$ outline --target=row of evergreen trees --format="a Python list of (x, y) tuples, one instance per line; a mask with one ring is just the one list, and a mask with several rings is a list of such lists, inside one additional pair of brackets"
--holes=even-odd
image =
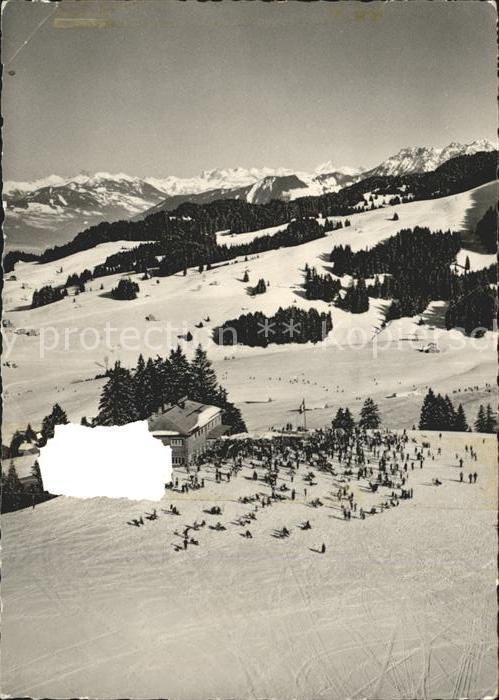
[[(324, 223), (324, 231), (328, 232), (341, 229), (343, 228), (343, 224), (341, 219), (326, 219)], [(345, 222), (345, 226), (349, 226), (351, 222), (347, 219)]]
[(16, 250), (7, 252), (3, 258), (3, 265), (4, 273), (9, 273), (14, 270), (15, 266), (18, 262), (35, 262), (40, 259), (40, 255), (35, 253), (26, 252), (24, 251)]
[(351, 274), (367, 278), (383, 273), (396, 275), (398, 271), (415, 270), (422, 272), (427, 269), (434, 269), (436, 265), (448, 267), (455, 258), (461, 247), (460, 234), (453, 232), (432, 232), (427, 228), (417, 227), (413, 229), (403, 229), (393, 236), (369, 249), (360, 250), (354, 253), (349, 245), (334, 247), (330, 255), (330, 260), (334, 265), (334, 271), (336, 275)]
[(355, 314), (366, 312), (369, 308), (369, 297), (364, 278), (360, 277), (358, 280), (354, 280), (353, 284), (348, 288), (346, 290), (344, 295), (339, 295), (336, 301), (336, 305), (340, 308)]
[[(464, 410), (462, 404), (459, 404), (456, 411), (451, 400), (448, 395), (435, 394), (430, 387), (423, 402), (420, 415), (419, 428), (423, 430), (456, 431), (464, 432), (471, 429)], [(496, 418), (489, 403), (486, 408), (481, 404), (474, 425), (476, 432), (496, 433)]]
[(490, 433), (497, 433), (497, 421), (491, 406), (489, 403), (485, 408), (481, 403), (474, 426), (477, 432)]
[(320, 299), (329, 303), (334, 301), (337, 307), (353, 313), (363, 313), (369, 309), (369, 297), (365, 282), (366, 281), (361, 277), (355, 282), (340, 295), (341, 283), (339, 279), (333, 277), (329, 274), (322, 275), (318, 274), (316, 268), (310, 268), (306, 263), (305, 270), (305, 294), (307, 299), (312, 300)]
[[(29, 482), (26, 486), (19, 478), (12, 460), (6, 473), (2, 470), (1, 483), (2, 493), (1, 512), (9, 512), (34, 505), (53, 497), (44, 490), (39, 464), (36, 460), (32, 467)], [(43, 418), (39, 437), (29, 423), (25, 431), (16, 431), (13, 436), (7, 452), (10, 458), (19, 457), (19, 446), (25, 441), (42, 448), (46, 444), (47, 440), (53, 437), (56, 425), (68, 423), (67, 415), (60, 405), (56, 403), (49, 414)]]
[(20, 445), (25, 442), (37, 447), (41, 447), (45, 445), (48, 439), (54, 436), (55, 426), (61, 424), (68, 424), (68, 419), (66, 413), (57, 402), (49, 414), (44, 417), (42, 423), (38, 436), (29, 422), (25, 430), (16, 430), (12, 436), (10, 444), (6, 447), (2, 446), (2, 458), (15, 458), (20, 456)]
[(11, 462), (6, 474), (2, 467), (1, 482), (1, 512), (4, 513), (10, 512), (34, 505), (44, 500), (47, 500), (52, 497), (44, 491), (40, 468), (36, 460), (31, 470), (29, 485), (24, 486), (18, 475), (13, 462)]
[(84, 291), (85, 287), (84, 286), (87, 282), (91, 280), (93, 276), (91, 271), (89, 269), (85, 269), (81, 274), (76, 273), (70, 274), (67, 278), (65, 285), (67, 287), (74, 286), (78, 286), (80, 289), (80, 291)]
[(270, 344), (303, 343), (311, 342), (316, 343), (324, 339), (332, 329), (331, 313), (320, 313), (315, 309), (304, 310), (296, 307), (288, 307), (284, 309), (281, 306), (273, 316), (268, 317), (262, 312), (244, 314), (235, 319), (225, 321), (221, 326), (213, 328), (213, 339), (215, 343), (222, 345), (233, 345), (240, 344), (244, 345), (266, 347)]
[(339, 246), (334, 248), (330, 256), (336, 274), (353, 274), (359, 276), (375, 276), (374, 283), (367, 288), (368, 296), (393, 300), (386, 314), (386, 321), (406, 316), (413, 316), (424, 311), (430, 301), (439, 300), (449, 301), (446, 319), (446, 328), (462, 327), (468, 335), (478, 327), (492, 329), (496, 314), (496, 294), (490, 285), (496, 283), (497, 266), (492, 266), (488, 269), (475, 272), (469, 272), (469, 260), (462, 274), (458, 274), (450, 268), (460, 248), (460, 238), (458, 233), (431, 233), (428, 228), (403, 229), (396, 235), (370, 249), (353, 253), (350, 246)]
[[(357, 425), (361, 429), (377, 429), (381, 424), (381, 419), (378, 406), (369, 396), (364, 402), (360, 414), (359, 420)], [(341, 429), (347, 432), (351, 432), (356, 426), (354, 419), (348, 407), (344, 409), (339, 408), (332, 422), (333, 429)]]
[(53, 287), (50, 285), (46, 285), (39, 290), (35, 290), (32, 296), (32, 300), (31, 307), (35, 308), (56, 302), (66, 297), (68, 294), (67, 287), (77, 287), (77, 293), (85, 292), (85, 285), (93, 276), (90, 270), (86, 269), (81, 273), (74, 273), (69, 275), (64, 285)]
[(99, 412), (93, 422), (94, 425), (121, 425), (138, 420), (144, 420), (167, 404), (174, 403), (185, 396), (192, 400), (220, 407), (223, 411), (222, 418), (223, 423), (231, 427), (231, 432), (244, 432), (246, 428), (239, 409), (228, 401), (226, 390), (218, 382), (217, 377), (204, 349), (200, 345), (196, 348), (193, 360), (189, 362), (180, 346), (170, 352), (169, 357), (144, 360), (143, 355), (139, 356), (136, 367), (130, 371), (117, 363), (109, 373), (109, 378), (102, 391), (99, 404)]
[(20, 457), (20, 445), (25, 442), (35, 445), (37, 442), (37, 435), (28, 422), (27, 428), (24, 430), (26, 431), (16, 430), (11, 439), (10, 445), (6, 447), (2, 445), (2, 459)]
[[(490, 287), (488, 270), (458, 276), (454, 275), (451, 295), (445, 319), (447, 329), (455, 327), (463, 328), (467, 335), (480, 328), (493, 329), (497, 314), (497, 296), (496, 287)], [(497, 278), (493, 282), (497, 284)]]
[(455, 409), (451, 400), (448, 395), (435, 394), (431, 388), (430, 388), (423, 402), (420, 415), (419, 428), (423, 430), (456, 431), (466, 431), (469, 429), (467, 419), (462, 404)]
[(329, 274), (322, 275), (318, 274), (316, 268), (310, 268), (306, 263), (305, 270), (305, 295), (308, 300), (323, 300), (327, 302), (332, 302), (336, 297), (341, 288), (341, 284), (339, 280), (334, 278)]
[(41, 289), (33, 291), (31, 307), (35, 308), (50, 304), (65, 298), (68, 293), (66, 287), (53, 287), (50, 285), (44, 285)]

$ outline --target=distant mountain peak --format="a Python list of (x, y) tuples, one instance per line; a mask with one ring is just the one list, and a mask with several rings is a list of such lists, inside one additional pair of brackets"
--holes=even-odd
[(311, 174), (280, 167), (241, 167), (204, 169), (199, 176), (184, 178), (172, 176), (142, 178), (126, 174), (101, 171), (94, 173), (83, 171), (72, 177), (53, 175), (30, 182), (4, 181), (3, 188), (6, 217), (5, 226), (7, 247), (23, 247), (27, 250), (65, 241), (89, 226), (104, 221), (142, 217), (152, 210), (161, 210), (186, 201), (205, 202), (223, 198), (243, 199), (249, 202), (264, 203), (272, 199), (290, 200), (307, 195), (319, 196), (325, 193), (335, 192), (369, 176), (404, 175), (434, 170), (445, 162), (458, 156), (494, 150), (496, 145), (483, 137), (465, 145), (454, 141), (442, 148), (417, 145), (403, 148), (367, 173), (362, 167), (338, 166), (333, 159), (321, 163)]
[(321, 164), (315, 169), (314, 174), (318, 175), (327, 174), (337, 173), (343, 175), (354, 177), (359, 175), (363, 172), (364, 168), (360, 167), (342, 166), (338, 166), (333, 163), (334, 162), (330, 160)]
[(463, 144), (454, 141), (441, 148), (417, 145), (400, 149), (398, 153), (394, 154), (377, 166), (364, 174), (365, 177), (372, 176), (401, 175), (422, 172), (428, 172), (434, 170), (448, 160), (461, 155), (471, 155), (478, 152), (495, 150), (498, 146), (483, 137), (468, 144)]

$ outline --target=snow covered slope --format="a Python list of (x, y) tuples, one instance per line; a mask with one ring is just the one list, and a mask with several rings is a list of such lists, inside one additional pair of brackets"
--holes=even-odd
[[(200, 274), (196, 269), (166, 278), (143, 280), (133, 275), (141, 288), (137, 300), (121, 302), (108, 297), (121, 275), (108, 276), (89, 282), (87, 292), (34, 310), (28, 308), (33, 290), (93, 266), (109, 254), (134, 243), (109, 243), (50, 264), (19, 263), (14, 270), (15, 280), (6, 279), (3, 296), (5, 318), (12, 326), (4, 330), (6, 360), (15, 360), (17, 367), (4, 367), (5, 435), (30, 421), (36, 425), (58, 400), (77, 422), (84, 415), (95, 415), (101, 380), (87, 382), (119, 358), (127, 367), (135, 363), (140, 352), (149, 357), (164, 354), (179, 341), (189, 355), (198, 342), (204, 344), (224, 380), (251, 425), (266, 425), (292, 409), (296, 391), (290, 384), (287, 394), (269, 382), (285, 368), (290, 378), (304, 372), (314, 379), (299, 389), (323, 405), (334, 396), (338, 382), (353, 401), (359, 388), (353, 378), (372, 361), (372, 339), (379, 330), (387, 302), (372, 299), (369, 311), (355, 316), (321, 301), (307, 301), (303, 292), (305, 262), (322, 273), (332, 271), (327, 257), (334, 245), (349, 243), (354, 250), (370, 247), (406, 227), (427, 226), (432, 230), (461, 230), (477, 189), (445, 198), (404, 204), (349, 216), (352, 226), (330, 232), (327, 237), (299, 246), (276, 250), (218, 265)], [(473, 383), (482, 385), (486, 376), (495, 377), (495, 351), (488, 334), (482, 340), (463, 338), (457, 331), (447, 332), (436, 325), (436, 339), (448, 352), (443, 371), (442, 355), (428, 357), (408, 348), (392, 355), (389, 341), (377, 361), (376, 373), (384, 379), (380, 405), (385, 394), (403, 390), (397, 383), (401, 377), (407, 392), (416, 384), (423, 390), (432, 375), (436, 383), (446, 381), (447, 392), (473, 378)], [(332, 312), (334, 328), (322, 345), (229, 348), (217, 346), (212, 339), (212, 328), (247, 311), (275, 312), (279, 307), (292, 305)], [(417, 319), (404, 319), (392, 325), (405, 337), (426, 332), (416, 325)], [(250, 297), (243, 276), (248, 269), (250, 285), (262, 278), (271, 283), (265, 294)], [(393, 412), (395, 424), (412, 425), (420, 398), (413, 398), (410, 413)], [(48, 351), (40, 352), (41, 337), (15, 332), (23, 328), (45, 333)], [(243, 402), (272, 395), (273, 403), (255, 409)], [(470, 256), (472, 267), (491, 263), (491, 258)], [(437, 307), (428, 315), (430, 325), (443, 314)], [(403, 361), (399, 373), (392, 373), (396, 357)], [(364, 349), (352, 354), (351, 346), (368, 342)], [(238, 236), (246, 241), (263, 233), (255, 232)], [(127, 342), (126, 329), (132, 329), (136, 341)], [(479, 189), (489, 188), (491, 199), (496, 195), (494, 184)], [(195, 337), (191, 343), (183, 338), (188, 330)], [(219, 239), (230, 243), (233, 239), (220, 232)], [(388, 400), (386, 409), (391, 412), (395, 403)], [(328, 410), (318, 413), (318, 421), (328, 414)], [(237, 359), (229, 363), (224, 358), (234, 355)], [(400, 220), (391, 220), (396, 209)], [(67, 328), (75, 329), (66, 340)], [(271, 371), (273, 356), (277, 364)], [(115, 328), (109, 336), (107, 327)]]
[[(151, 503), (109, 499), (84, 500), (60, 497), (30, 509), (2, 515), (2, 690), (6, 697), (170, 698), (177, 700), (212, 698), (340, 699), (347, 698), (494, 698), (497, 689), (496, 566), (497, 449), (494, 438), (460, 433), (409, 433), (411, 449), (427, 440), (435, 457), (408, 477), (415, 498), (374, 516), (345, 522), (329, 495), (339, 487), (328, 474), (316, 470), (316, 485), (309, 487), (309, 498), (320, 497), (325, 507), (314, 509), (302, 498), (304, 464), (295, 482), (298, 498), (259, 510), (251, 526), (252, 540), (240, 536), (244, 530), (233, 523), (252, 508), (239, 498), (271, 490), (259, 480), (257, 489), (246, 464), (238, 477), (217, 485), (211, 468), (200, 496), (169, 491), (157, 506), (158, 520), (148, 521)], [(173, 533), (196, 521), (221, 521), (227, 528), (222, 533), (204, 527), (194, 534), (200, 544), (182, 552), (173, 548), (183, 541)], [(477, 485), (459, 484), (455, 453), (465, 455), (465, 469), (480, 472)], [(350, 487), (362, 506), (378, 505), (386, 495), (365, 493), (354, 480)], [(223, 516), (208, 516), (203, 510), (215, 504), (223, 505)], [(282, 540), (271, 535), (286, 524), (292, 535)], [(470, 462), (464, 444), (477, 450), (477, 461)], [(145, 525), (139, 528), (126, 524), (143, 514)], [(178, 506), (181, 518), (167, 514), (170, 502)], [(311, 531), (302, 531), (297, 525), (310, 519)], [(323, 541), (328, 546), (325, 556), (317, 553)], [(436, 476), (443, 482), (437, 489), (430, 484)]]

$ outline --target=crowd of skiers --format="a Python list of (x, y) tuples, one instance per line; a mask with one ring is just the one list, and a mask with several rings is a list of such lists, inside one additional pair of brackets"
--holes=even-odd
[[(246, 478), (261, 487), (256, 493), (240, 497), (238, 501), (251, 507), (249, 511), (236, 518), (231, 524), (244, 528), (240, 533), (245, 539), (254, 539), (250, 528), (263, 510), (281, 501), (290, 500), (316, 509), (326, 504), (341, 514), (340, 518), (346, 521), (354, 519), (362, 520), (399, 505), (401, 501), (414, 498), (414, 487), (408, 483), (415, 469), (423, 469), (426, 460), (432, 461), (442, 452), (439, 446), (433, 452), (428, 442), (419, 443), (405, 432), (355, 430), (350, 432), (328, 429), (299, 434), (280, 434), (267, 438), (222, 439), (212, 450), (186, 469), (185, 473), (178, 471), (168, 488), (183, 494), (204, 487), (207, 480), (220, 484), (228, 482), (244, 470)], [(206, 527), (204, 518), (201, 523), (186, 527), (182, 533), (175, 532), (183, 541), (175, 546), (176, 551), (200, 544), (188, 531)], [(309, 499), (309, 489), (318, 485), (318, 471), (329, 478), (329, 489), (326, 494)], [(273, 533), (273, 537), (286, 538), (291, 536), (292, 526), (284, 525)], [(464, 458), (477, 462), (477, 452), (466, 444)], [(456, 468), (459, 464), (459, 481), (464, 483), (463, 458), (456, 453)], [(210, 515), (222, 515), (222, 507), (215, 505), (203, 510)], [(207, 528), (222, 532), (228, 528), (218, 521)], [(477, 482), (478, 474), (476, 470), (468, 474), (469, 484)], [(308, 519), (297, 527), (304, 531), (313, 529)], [(178, 508), (171, 503), (168, 513), (180, 515)], [(430, 483), (439, 487), (443, 482), (435, 476)], [(325, 553), (327, 545), (323, 544), (313, 551)], [(142, 515), (140, 520), (131, 524), (143, 525)], [(372, 503), (374, 493), (378, 496), (376, 504)], [(158, 518), (155, 512), (149, 519)]]

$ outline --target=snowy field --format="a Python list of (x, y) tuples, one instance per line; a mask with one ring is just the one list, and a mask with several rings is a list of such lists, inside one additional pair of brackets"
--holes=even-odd
[[(233, 522), (250, 508), (236, 499), (256, 492), (250, 468), (218, 485), (208, 470), (205, 489), (184, 494), (168, 492), (160, 503), (58, 498), (37, 507), (3, 516), (3, 602), (2, 693), (17, 697), (167, 697), (171, 700), (203, 700), (210, 698), (325, 700), (427, 698), (493, 698), (497, 692), (496, 559), (497, 452), (495, 439), (476, 434), (413, 434), (409, 437), (431, 442), (434, 461), (427, 456), (422, 470), (409, 471), (409, 485), (414, 488), (414, 499), (365, 519), (343, 520), (330, 496), (333, 476), (320, 472), (305, 501), (301, 467), (296, 477), (297, 500), (278, 502), (260, 512), (251, 526), (253, 540), (241, 536), (244, 529)], [(176, 552), (180, 538), (173, 533), (205, 517), (209, 523), (219, 520), (228, 528), (221, 532), (205, 528), (196, 533), (200, 545)], [(477, 484), (459, 483), (456, 453), (465, 456), (464, 443), (476, 446), (477, 462), (465, 458), (464, 471), (478, 471)], [(359, 502), (369, 508), (385, 496), (363, 492), (353, 481)], [(223, 516), (205, 515), (203, 510), (217, 503), (223, 507)], [(277, 540), (271, 533), (286, 524), (290, 537)], [(170, 502), (178, 505), (180, 518), (167, 513)], [(160, 518), (150, 522), (145, 516), (156, 506)], [(325, 507), (313, 509), (308, 501), (318, 496)], [(144, 528), (126, 525), (143, 514)], [(310, 519), (311, 531), (299, 530), (299, 522)], [(443, 482), (439, 488), (431, 484), (436, 476)], [(323, 542), (327, 548), (325, 555), (317, 552)]]
[[(57, 400), (75, 421), (95, 415), (102, 381), (93, 379), (119, 359), (127, 367), (135, 364), (140, 351), (147, 357), (166, 353), (179, 342), (189, 356), (199, 342), (204, 345), (231, 397), (240, 406), (250, 428), (261, 428), (293, 420), (293, 412), (303, 396), (317, 412), (310, 416), (311, 425), (321, 425), (342, 402), (373, 392), (385, 417), (393, 427), (411, 427), (416, 421), (425, 388), (431, 382), (436, 390), (448, 392), (480, 385), (472, 401), (469, 393), (461, 397), (473, 413), (482, 399), (484, 386), (495, 381), (495, 338), (489, 333), (481, 340), (465, 338), (457, 331), (444, 331), (445, 304), (433, 303), (423, 315), (426, 325), (417, 326), (417, 317), (391, 323), (386, 331), (379, 333), (386, 301), (371, 300), (369, 312), (353, 315), (320, 301), (308, 301), (303, 293), (304, 269), (306, 262), (322, 273), (333, 270), (327, 258), (333, 246), (348, 243), (355, 249), (373, 246), (404, 227), (427, 226), (432, 230), (447, 229), (460, 230), (478, 199), (484, 212), (495, 196), (495, 183), (445, 198), (410, 203), (352, 215), (350, 227), (328, 233), (327, 237), (303, 245), (269, 252), (217, 266), (201, 274), (196, 269), (166, 278), (143, 281), (135, 274), (141, 290), (136, 301), (117, 301), (108, 296), (122, 275), (109, 276), (89, 282), (85, 293), (34, 310), (28, 308), (34, 289), (49, 283), (63, 283), (68, 274), (90, 268), (104, 260), (107, 255), (134, 244), (122, 241), (105, 244), (50, 264), (18, 263), (13, 280), (7, 277), (3, 293), (4, 317), (11, 326), (4, 328), (4, 440), (30, 420), (36, 427)], [(217, 346), (212, 339), (212, 329), (223, 321), (251, 311), (275, 312), (282, 305), (331, 311), (334, 328), (322, 344), (272, 346), (267, 349)], [(260, 277), (271, 283), (266, 293), (252, 298), (247, 291)], [(470, 254), (472, 269), (492, 263), (493, 256)], [(417, 351), (430, 340), (438, 343), (442, 353), (430, 356)], [(189, 343), (183, 337), (189, 330), (195, 338)], [(242, 282), (245, 270), (249, 273), (249, 283)], [(400, 221), (391, 220), (396, 209)], [(247, 238), (262, 232), (231, 238)], [(245, 402), (268, 402), (265, 406)], [(17, 366), (5, 366), (7, 360)]]

